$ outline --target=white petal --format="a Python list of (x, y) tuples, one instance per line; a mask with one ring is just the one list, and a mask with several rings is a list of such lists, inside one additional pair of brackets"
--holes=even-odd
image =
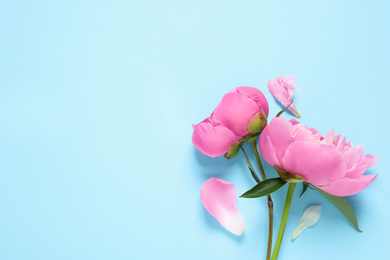
[(299, 222), (290, 239), (294, 239), (307, 228), (317, 223), (320, 217), (321, 213), (322, 206), (318, 205), (314, 205), (316, 206), (311, 206), (307, 208), (304, 212), (302, 217)]

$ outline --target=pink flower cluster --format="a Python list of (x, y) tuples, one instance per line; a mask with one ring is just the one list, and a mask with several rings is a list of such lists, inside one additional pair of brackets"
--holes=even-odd
[[(254, 88), (246, 87), (239, 87), (228, 92), (211, 115), (200, 123), (193, 126), (194, 131), (192, 138), (193, 143), (199, 151), (212, 157), (223, 155), (230, 158), (238, 152), (238, 146), (245, 142), (247, 136), (255, 137), (261, 132), (259, 144), (260, 151), (266, 162), (276, 168), (278, 172), (284, 180), (293, 182), (304, 181), (330, 194), (337, 196), (347, 196), (355, 194), (363, 190), (375, 179), (377, 175), (364, 175), (365, 170), (376, 164), (378, 158), (368, 154), (363, 156), (363, 146), (354, 146), (332, 130), (323, 137), (319, 131), (301, 124), (296, 119), (288, 120), (277, 116), (266, 126), (269, 109), (267, 101), (262, 92)], [(223, 180), (212, 178), (204, 183), (201, 189), (201, 199), (204, 206), (222, 225), (235, 234), (241, 234), (245, 228), (245, 224), (236, 204), (237, 195), (233, 185)], [(295, 83), (294, 76), (283, 76), (268, 81), (268, 87), (271, 94), (286, 108), (292, 101), (295, 90)], [(295, 106), (291, 104), (288, 109), (297, 117), (301, 117)]]

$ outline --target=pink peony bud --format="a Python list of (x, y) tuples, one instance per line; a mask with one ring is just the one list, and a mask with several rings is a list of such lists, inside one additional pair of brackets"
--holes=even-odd
[(347, 139), (340, 140), (341, 135), (335, 135), (334, 131), (328, 132), (323, 138), (319, 131), (299, 123), (294, 119), (289, 121), (280, 117), (276, 117), (270, 122), (263, 131), (260, 137), (259, 145), (261, 153), (266, 161), (280, 171), (287, 173), (291, 176), (296, 176), (296, 181), (300, 178), (306, 182), (311, 184), (328, 193), (337, 196), (347, 196), (355, 194), (361, 191), (365, 188), (375, 179), (377, 175), (363, 175), (366, 169), (376, 164), (378, 158), (368, 154), (363, 156), (363, 146), (353, 147), (352, 143), (345, 140)]
[(203, 121), (193, 126), (192, 142), (197, 149), (204, 154), (214, 157), (226, 154), (226, 158), (233, 158), (237, 153), (238, 145), (244, 137), (260, 133), (266, 124), (269, 110), (267, 101), (262, 92), (257, 89), (250, 87), (239, 87), (229, 91), (222, 99), (211, 115)]

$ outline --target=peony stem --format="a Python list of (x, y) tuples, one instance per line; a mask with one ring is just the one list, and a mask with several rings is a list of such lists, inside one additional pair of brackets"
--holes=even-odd
[(253, 167), (250, 162), (249, 157), (248, 157), (246, 152), (242, 146), (240, 147), (244, 154), (245, 155), (248, 166), (249, 168), (250, 166), (250, 169), (252, 176), (257, 183), (260, 183), (261, 181), (256, 173), (253, 169)]
[(296, 183), (289, 182), (288, 190), (287, 192), (286, 199), (282, 215), (282, 217), (276, 242), (274, 250), (272, 257), (272, 260), (276, 260), (277, 259), (281, 244), (285, 229), (288, 216), (290, 207), (296, 184)]
[(270, 260), (271, 258), (272, 245), (273, 231), (273, 202), (270, 195), (267, 195), (267, 199), (269, 212), (269, 234), (268, 239), (267, 254), (267, 258), (265, 259)]
[(250, 143), (254, 152), (260, 169), (263, 180), (267, 179), (266, 178), (264, 169), (262, 164), (261, 161), (259, 153), (257, 149), (256, 142), (253, 138), (252, 140), (248, 142)]
[[(266, 259), (269, 260), (271, 259), (272, 244), (273, 232), (273, 203), (272, 199), (270, 195), (267, 195), (267, 199), (269, 215), (269, 229), (268, 240), (267, 251), (267, 255)], [(255, 154), (261, 173), (263, 180), (267, 179), (266, 178), (265, 173), (260, 157), (256, 144), (256, 142), (253, 138), (252, 140), (248, 142), (250, 143)]]

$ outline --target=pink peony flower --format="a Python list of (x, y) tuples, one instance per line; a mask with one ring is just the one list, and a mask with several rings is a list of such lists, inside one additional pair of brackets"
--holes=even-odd
[[(295, 80), (293, 75), (289, 76), (285, 76), (275, 78), (277, 80), (271, 79), (268, 80), (268, 88), (271, 94), (285, 107), (287, 107), (292, 101), (292, 96), (294, 95), (295, 91)], [(300, 117), (301, 117), (296, 108), (294, 104), (292, 103), (288, 108), (295, 116)]]
[(361, 191), (365, 188), (375, 179), (377, 175), (363, 175), (366, 169), (376, 164), (378, 158), (368, 154), (363, 156), (363, 146), (353, 147), (352, 142), (347, 142), (345, 137), (342, 141), (340, 134), (335, 136), (335, 131), (331, 131), (326, 134), (325, 138), (321, 136), (320, 132), (313, 128), (310, 128), (293, 119), (289, 121), (280, 117), (273, 119), (263, 131), (260, 137), (259, 145), (261, 153), (266, 161), (271, 165), (285, 173), (292, 175), (291, 177), (300, 179), (315, 186), (328, 193), (337, 196), (347, 196), (355, 194)]
[(257, 89), (250, 87), (238, 87), (230, 91), (226, 94), (210, 116), (203, 121), (193, 126), (193, 130), (192, 141), (195, 147), (201, 152), (212, 157), (216, 157), (225, 154), (225, 157), (230, 158), (234, 157), (238, 151), (238, 145), (244, 137), (251, 135), (259, 134), (266, 124), (269, 110), (267, 101), (262, 92)]
[(200, 190), (201, 199), (202, 203), (208, 212), (217, 219), (218, 222), (224, 227), (231, 232), (237, 235), (241, 235), (245, 229), (245, 225), (244, 220), (236, 204), (237, 196), (236, 188), (233, 184), (221, 179), (215, 178), (211, 178), (204, 182)]

